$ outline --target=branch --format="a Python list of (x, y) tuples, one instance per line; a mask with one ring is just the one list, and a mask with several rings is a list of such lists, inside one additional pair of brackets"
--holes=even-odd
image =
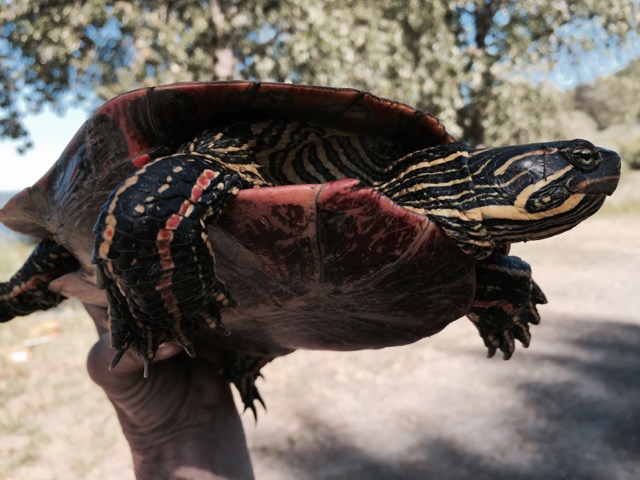
[(486, 47), (486, 38), (493, 25), (493, 21), (496, 14), (499, 11), (503, 4), (503, 0), (488, 1), (480, 0), (476, 1), (475, 18), (476, 30), (475, 41), (478, 48), (484, 50)]

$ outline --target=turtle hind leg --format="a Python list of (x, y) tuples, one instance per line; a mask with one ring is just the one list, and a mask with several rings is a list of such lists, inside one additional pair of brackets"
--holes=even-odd
[(548, 303), (542, 291), (532, 278), (530, 266), (518, 257), (502, 255), (496, 251), (489, 258), (476, 262), (476, 296), (468, 317), (478, 329), (488, 350), (488, 356), (493, 357), (498, 350), (502, 351), (505, 361), (511, 357), (515, 349), (515, 340), (520, 341), (525, 347), (529, 346), (531, 338), (529, 324), (539, 324), (540, 320), (536, 305)]
[(21, 269), (8, 281), (0, 284), (0, 322), (6, 322), (16, 316), (23, 316), (41, 310), (46, 310), (56, 306), (63, 301), (66, 297), (51, 291), (48, 287), (51, 281), (64, 275), (79, 269), (80, 265), (76, 258), (66, 249), (51, 239), (44, 239), (36, 247)]
[(242, 355), (231, 352), (224, 352), (225, 361), (224, 366), (222, 371), (223, 377), (233, 383), (239, 393), (244, 406), (244, 410), (251, 410), (256, 421), (257, 421), (257, 411), (255, 403), (257, 401), (266, 409), (265, 404), (255, 384), (258, 377), (261, 377), (260, 369), (273, 359), (247, 355)]

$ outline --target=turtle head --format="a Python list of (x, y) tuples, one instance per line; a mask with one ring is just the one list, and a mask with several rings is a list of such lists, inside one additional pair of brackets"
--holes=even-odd
[(619, 180), (621, 160), (616, 152), (597, 147), (585, 140), (577, 139), (491, 149), (478, 149), (471, 152), (469, 165), (475, 186), (482, 223), (490, 235), (499, 243), (507, 243), (545, 238), (568, 230), (597, 211), (603, 203), (606, 196), (613, 193)]

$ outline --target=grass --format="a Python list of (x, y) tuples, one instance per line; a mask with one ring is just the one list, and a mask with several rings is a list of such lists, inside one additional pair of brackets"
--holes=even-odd
[[(0, 470), (4, 479), (105, 478), (98, 473), (110, 450), (116, 449), (125, 466), (129, 460), (128, 453), (112, 408), (101, 390), (90, 381), (85, 368), (86, 354), (96, 340), (96, 333), (91, 321), (80, 304), (68, 300), (60, 308), (15, 319), (0, 327), (0, 434), (4, 440), (0, 444)], [(3, 254), (0, 260), (0, 278), (7, 279), (22, 263), (33, 246), (19, 241), (3, 242)], [(24, 355), (25, 361), (15, 361), (16, 352)], [(25, 341), (36, 344), (25, 348)]]

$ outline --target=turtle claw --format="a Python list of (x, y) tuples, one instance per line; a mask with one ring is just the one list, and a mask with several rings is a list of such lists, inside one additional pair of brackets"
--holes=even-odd
[(245, 399), (243, 395), (241, 394), (244, 406), (243, 413), (250, 409), (254, 417), (255, 422), (257, 422), (257, 410), (255, 404), (256, 400), (261, 404), (264, 410), (266, 410), (266, 406), (258, 390), (254, 387), (252, 398)]
[(244, 406), (244, 411), (245, 413), (248, 409), (252, 411), (255, 420), (257, 421), (257, 412), (255, 402), (258, 401), (266, 411), (266, 406), (255, 384), (255, 381), (258, 375), (248, 373), (243, 376), (243, 378), (238, 381), (233, 381), (240, 394), (241, 399)]
[(468, 314), (468, 318), (474, 323), (480, 334), (488, 350), (487, 355), (488, 358), (493, 358), (499, 349), (502, 352), (504, 360), (509, 360), (512, 356), (515, 350), (516, 340), (520, 342), (524, 348), (528, 348), (531, 341), (531, 337), (529, 324), (539, 324), (539, 316), (534, 304), (531, 309), (536, 315), (534, 316), (528, 313), (516, 313), (510, 312), (501, 308), (473, 308), (471, 313)]
[(185, 345), (180, 344), (180, 345), (189, 356), (189, 357), (193, 358), (197, 357), (196, 356), (195, 350), (193, 344)]
[[(114, 355), (109, 365), (109, 369), (110, 371), (114, 369), (120, 361), (126, 352), (127, 351), (119, 348)], [(143, 377), (148, 378), (150, 373), (151, 365), (151, 359), (144, 357), (142, 358), (144, 367), (143, 370)]]
[(207, 319), (207, 323), (212, 330), (223, 336), (227, 336), (231, 335), (231, 331), (222, 323), (222, 319), (218, 308), (215, 306), (211, 308), (211, 313), (214, 319), (213, 320)]
[(536, 305), (540, 304), (544, 304), (548, 303), (547, 299), (545, 295), (536, 282), (532, 280), (531, 283), (531, 296), (529, 305), (530, 309), (528, 313), (528, 323), (536, 325), (540, 324), (541, 319), (538, 311)]
[(244, 411), (251, 410), (256, 421), (257, 417), (256, 401), (260, 403), (266, 411), (266, 406), (255, 384), (257, 378), (262, 376), (259, 370), (272, 359), (269, 358), (257, 357), (245, 355), (240, 355), (230, 352), (226, 352), (226, 364), (221, 373), (228, 380), (233, 383), (240, 395), (241, 400), (244, 406)]
[(125, 350), (120, 349), (118, 350), (117, 350), (112, 359), (109, 365), (109, 369), (110, 371), (114, 369), (120, 361), (125, 353), (127, 351)]
[(150, 374), (151, 366), (151, 361), (150, 359), (145, 357), (144, 359), (143, 357), (143, 362), (144, 366), (143, 375), (144, 378), (148, 378)]
[(493, 358), (499, 349), (503, 354), (503, 360), (509, 360), (512, 356), (515, 349), (514, 335), (508, 330), (502, 331), (502, 339), (499, 340), (495, 335), (489, 334), (484, 338), (485, 344), (487, 347), (487, 358)]
[(226, 337), (231, 335), (231, 330), (230, 330), (224, 325), (220, 322), (213, 325), (212, 326), (213, 330), (219, 334)]
[(531, 298), (533, 303), (538, 304), (547, 304), (548, 302), (546, 296), (536, 282), (532, 280), (531, 291)]
[(527, 263), (516, 257), (495, 254), (476, 265), (477, 288), (475, 301), (468, 316), (478, 329), (488, 351), (487, 358), (492, 358), (498, 350), (502, 351), (504, 360), (510, 359), (515, 351), (515, 341), (518, 340), (526, 349), (530, 344), (531, 340), (530, 325), (540, 324), (540, 316), (536, 305), (547, 303), (547, 299), (541, 289), (531, 278), (531, 270)]
[(537, 319), (537, 323), (531, 320), (525, 323), (517, 321), (514, 323), (513, 334), (514, 338), (518, 340), (522, 344), (524, 348), (528, 348), (531, 340), (531, 336), (528, 325), (527, 323), (538, 324), (540, 320), (538, 315)]

